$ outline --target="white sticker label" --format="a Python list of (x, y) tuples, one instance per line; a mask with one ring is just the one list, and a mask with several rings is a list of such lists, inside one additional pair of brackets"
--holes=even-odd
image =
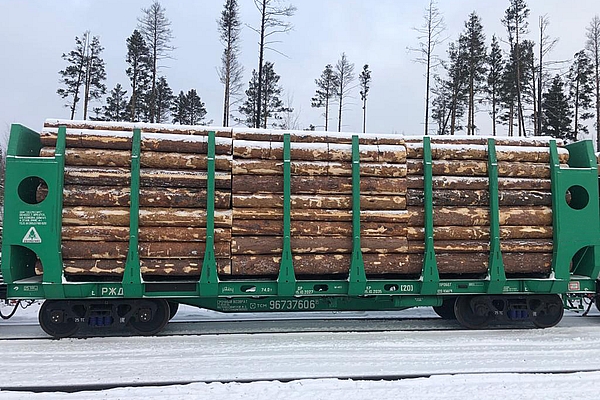
[(22, 243), (42, 243), (42, 240), (34, 226), (30, 228), (22, 240)]

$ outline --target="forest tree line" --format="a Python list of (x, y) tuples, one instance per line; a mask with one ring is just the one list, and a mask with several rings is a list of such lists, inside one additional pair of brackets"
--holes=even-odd
[[(446, 37), (444, 19), (434, 0), (429, 0), (421, 27), (415, 28), (418, 33), (415, 61), (422, 63), (426, 71), (424, 134), (454, 135), (458, 133), (472, 135), (482, 132), (476, 122), (482, 118), (481, 111), (488, 112), (492, 136), (502, 131), (510, 136), (550, 135), (573, 141), (595, 128), (599, 150), (600, 102), (600, 17), (594, 16), (586, 29), (585, 39), (570, 61), (552, 59), (552, 51), (558, 40), (548, 34), (550, 20), (547, 15), (538, 16), (536, 28), (525, 0), (510, 0), (501, 20), (506, 32), (493, 34), (488, 42), (480, 16), (474, 11), (467, 16), (463, 30), (454, 40)], [(223, 88), (222, 125), (241, 124), (256, 128), (309, 129), (342, 130), (342, 121), (348, 98), (360, 95), (363, 125), (361, 130), (366, 131), (367, 103), (371, 82), (371, 71), (368, 64), (364, 64), (359, 74), (344, 52), (335, 63), (327, 64), (315, 82), (315, 94), (310, 100), (311, 106), (322, 110), (322, 120), (300, 128), (291, 103), (283, 101), (283, 90), (273, 62), (268, 60), (269, 52), (282, 53), (276, 47), (281, 35), (291, 30), (296, 7), (281, 0), (253, 0), (259, 19), (256, 25), (245, 24), (258, 35), (258, 67), (253, 69), (250, 80), (245, 86), (243, 80), (244, 69), (240, 61), (240, 34), (244, 24), (241, 20), (238, 0), (225, 0), (217, 26), (223, 50), (218, 75)], [(159, 69), (165, 59), (171, 57), (173, 36), (166, 9), (156, 0), (147, 8), (142, 8), (137, 27), (127, 39), (126, 71), (129, 81), (127, 85), (119, 83), (107, 93), (105, 64), (99, 37), (87, 32), (75, 39), (75, 49), (62, 55), (68, 66), (59, 72), (61, 85), (57, 93), (67, 101), (72, 120), (80, 106), (84, 118), (120, 121), (168, 122), (193, 125), (215, 123), (206, 119), (207, 109), (198, 92), (192, 88), (175, 94)], [(101, 107), (90, 107), (92, 101), (103, 101)]]

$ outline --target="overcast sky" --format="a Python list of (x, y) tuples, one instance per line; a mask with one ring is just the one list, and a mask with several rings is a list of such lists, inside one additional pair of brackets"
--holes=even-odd
[[(368, 103), (367, 131), (382, 133), (423, 134), (425, 68), (411, 60), (415, 57), (406, 48), (417, 45), (417, 33), (412, 29), (422, 24), (428, 0), (294, 0), (297, 12), (291, 19), (295, 30), (277, 38), (282, 41), (276, 47), (288, 57), (269, 51), (265, 58), (273, 62), (285, 92), (284, 102), (291, 98), (302, 128), (311, 124), (323, 126), (322, 109), (311, 109), (310, 100), (315, 91), (314, 81), (328, 63), (335, 64), (343, 51), (354, 65), (357, 74), (367, 62), (372, 70), (372, 83)], [(59, 83), (58, 71), (66, 66), (60, 55), (74, 48), (74, 38), (87, 30), (100, 37), (107, 73), (106, 86), (110, 90), (119, 82), (130, 92), (129, 81), (125, 73), (126, 40), (136, 27), (141, 8), (150, 6), (152, 0), (110, 0), (0, 0), (0, 55), (0, 129), (4, 132), (11, 123), (19, 122), (39, 131), (45, 118), (69, 118), (69, 111), (56, 93)], [(174, 36), (173, 60), (166, 60), (162, 71), (175, 93), (195, 88), (206, 105), (209, 119), (221, 124), (223, 89), (216, 74), (223, 48), (218, 39), (217, 22), (225, 0), (163, 0)], [(547, 14), (550, 19), (549, 35), (561, 38), (549, 58), (566, 61), (585, 46), (585, 29), (593, 16), (600, 13), (600, 0), (530, 0), (530, 39), (538, 36), (538, 17)], [(505, 38), (505, 29), (500, 22), (509, 1), (492, 0), (440, 0), (438, 6), (446, 21), (448, 40), (436, 52), (443, 57), (449, 40), (456, 40), (470, 12), (476, 11), (482, 19), (488, 45), (493, 34)], [(241, 61), (245, 68), (245, 86), (258, 62), (258, 35), (245, 26), (242, 33)], [(343, 131), (361, 131), (362, 112), (357, 88), (343, 116)], [(244, 22), (255, 27), (260, 20), (252, 0), (240, 0), (241, 17)], [(489, 118), (486, 111), (477, 114), (476, 124), (482, 127), (480, 134), (488, 134)], [(330, 126), (338, 127), (336, 117), (330, 119)]]

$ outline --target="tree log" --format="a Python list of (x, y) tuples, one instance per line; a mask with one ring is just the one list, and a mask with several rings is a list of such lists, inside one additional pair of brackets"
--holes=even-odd
[[(348, 162), (299, 161), (291, 161), (291, 175), (297, 175), (342, 176), (352, 176), (352, 164)], [(234, 159), (232, 170), (232, 174), (237, 175), (247, 174), (254, 175), (283, 175), (283, 164), (281, 160)], [(361, 177), (373, 176), (380, 177), (405, 177), (407, 173), (407, 169), (405, 164), (374, 163), (360, 163), (360, 173)]]
[[(434, 207), (434, 225), (439, 226), (468, 226), (489, 225), (489, 209), (477, 207)], [(552, 208), (540, 206), (538, 207), (500, 207), (500, 225), (523, 226), (552, 226)], [(422, 207), (408, 207), (408, 226), (415, 226), (420, 227), (424, 225), (424, 212)]]
[[(293, 264), (296, 275), (329, 275), (348, 274), (351, 258), (351, 254), (306, 254), (293, 256)], [(365, 254), (363, 258), (365, 262), (365, 270), (368, 275), (396, 274), (401, 275), (418, 275), (421, 271), (422, 266), (408, 263), (409, 254)], [(232, 276), (277, 276), (281, 260), (280, 256), (258, 255), (237, 255), (232, 257)]]
[[(129, 247), (129, 242), (98, 242), (70, 241), (62, 240), (62, 255), (64, 259), (126, 259)], [(203, 257), (206, 249), (205, 242), (174, 242), (140, 242), (138, 248), (138, 253), (140, 258), (196, 258)], [(220, 258), (225, 258), (231, 255), (230, 242), (215, 242), (215, 257)]]
[[(452, 176), (488, 176), (487, 161), (473, 160), (434, 160), (432, 163), (432, 171), (433, 175)], [(503, 177), (513, 177), (542, 178), (546, 179), (550, 178), (550, 164), (502, 161), (498, 163), (498, 176)], [(407, 159), (407, 175), (423, 175), (423, 161), (419, 159)]]
[[(64, 172), (64, 181), (67, 185), (108, 186), (130, 186), (130, 171), (125, 168), (99, 167), (82, 167), (66, 166)], [(141, 169), (140, 174), (140, 185), (148, 187), (173, 187), (206, 188), (207, 184), (207, 172), (203, 171), (169, 170)], [(231, 174), (227, 172), (215, 172), (215, 187), (218, 189), (231, 189)]]
[[(297, 221), (311, 221), (314, 223), (319, 223), (327, 221), (352, 221), (352, 212), (348, 210), (333, 210), (311, 209), (300, 209), (298, 210), (291, 210), (291, 219)], [(233, 208), (233, 217), (237, 226), (238, 222), (243, 219), (264, 220), (273, 219), (282, 221), (283, 215), (282, 209), (274, 209), (260, 208), (256, 209), (246, 208)], [(408, 213), (404, 210), (392, 210), (374, 211), (366, 210), (361, 212), (361, 222), (374, 222), (397, 223), (407, 222), (409, 218)]]
[[(291, 248), (292, 254), (328, 254), (351, 253), (353, 249), (353, 240), (351, 236), (343, 237), (337, 237), (325, 236), (321, 237), (305, 236), (293, 236), (291, 239)], [(283, 237), (271, 236), (245, 236), (241, 237), (232, 237), (231, 250), (232, 254), (238, 255), (242, 254), (247, 255), (273, 254), (278, 255), (282, 254)], [(363, 237), (361, 240), (361, 249), (364, 254), (371, 253), (385, 254), (392, 253), (407, 253), (409, 250), (408, 241), (403, 237)]]
[[(202, 267), (202, 260), (184, 259), (140, 259), (140, 268), (143, 278), (154, 277), (184, 277), (187, 279), (199, 279), (200, 274)], [(109, 260), (105, 259), (95, 260), (76, 260), (65, 260), (63, 269), (67, 279), (72, 278), (82, 279), (88, 277), (91, 279), (98, 276), (110, 277), (108, 276), (122, 277), (125, 266), (125, 261), (119, 260)], [(216, 259), (217, 269), (219, 275), (231, 275), (231, 263), (230, 259)], [(36, 265), (36, 274), (41, 276), (43, 269), (39, 262)]]
[[(489, 139), (493, 139), (497, 146), (505, 146), (548, 147), (551, 141), (555, 140), (559, 148), (565, 144), (562, 139), (557, 139), (550, 137), (518, 137), (466, 136), (431, 136), (430, 139), (432, 144), (477, 145), (483, 145), (487, 146)], [(405, 136), (405, 143), (422, 143), (423, 138), (419, 136)]]
[[(487, 160), (487, 146), (479, 145), (474, 145), (432, 144), (431, 147), (432, 158), (438, 160)], [(503, 146), (496, 146), (496, 156), (498, 161), (548, 163), (550, 160), (550, 151), (549, 147), (545, 147)], [(407, 158), (419, 159), (423, 159), (423, 145), (421, 141), (420, 143), (406, 143), (407, 154)], [(560, 163), (567, 163), (569, 154), (568, 150), (564, 148), (557, 148)]]
[(136, 128), (148, 133), (157, 133), (170, 135), (174, 134), (185, 135), (194, 135), (207, 136), (209, 131), (213, 131), (217, 137), (222, 137), (231, 138), (233, 129), (220, 127), (209, 127), (198, 125), (186, 125), (160, 124), (139, 122), (87, 121), (77, 121), (61, 119), (46, 119), (44, 122), (44, 128), (57, 128), (61, 126), (66, 126), (68, 130), (89, 130), (120, 131), (131, 132)]
[[(298, 131), (292, 131), (290, 137), (291, 143), (327, 143), (348, 144), (352, 144), (352, 134), (341, 132)], [(243, 128), (234, 128), (233, 137), (236, 140), (256, 141), (277, 142), (283, 142), (283, 131), (244, 131)], [(405, 141), (403, 136), (391, 134), (360, 134), (358, 140), (361, 145), (369, 144), (374, 145), (403, 145)]]
[[(292, 194), (352, 194), (352, 178), (348, 177), (322, 176), (291, 176), (291, 188)], [(232, 193), (283, 193), (283, 176), (234, 175), (232, 182)], [(385, 195), (391, 195), (406, 194), (406, 179), (400, 178), (389, 178), (365, 177), (360, 180), (360, 188), (361, 194)]]
[[(95, 226), (99, 225), (108, 226), (129, 226), (129, 209), (114, 207), (109, 208), (93, 207), (63, 207), (63, 225)], [(192, 227), (205, 227), (206, 223), (206, 210), (196, 209), (154, 208), (148, 209), (140, 209), (139, 216), (140, 226), (150, 226), (159, 227), (163, 226)], [(231, 228), (232, 214), (232, 210), (215, 210), (215, 227)]]
[[(489, 192), (485, 190), (435, 190), (433, 193), (433, 205), (442, 206), (484, 206), (489, 205)], [(546, 191), (500, 190), (498, 194), (499, 204), (502, 206), (552, 206), (552, 192)], [(408, 206), (423, 206), (424, 202), (424, 191), (415, 189), (409, 189), (406, 198), (406, 202)]]
[[(489, 253), (471, 253), (436, 253), (436, 259), (439, 272), (442, 278), (446, 276), (469, 274), (485, 275), (488, 271)], [(542, 275), (546, 276), (550, 273), (552, 262), (552, 253), (503, 253), (503, 259), (505, 270), (507, 274), (536, 276)], [(409, 263), (419, 265), (423, 265), (423, 253), (418, 254), (409, 254)]]
[[(62, 240), (76, 240), (94, 242), (129, 242), (129, 227), (121, 226), (62, 226)], [(139, 228), (138, 235), (139, 240), (143, 242), (206, 242), (206, 228), (191, 228), (160, 226), (162, 227), (147, 226)], [(231, 229), (215, 228), (215, 242), (231, 242)]]
[[(501, 252), (545, 253), (552, 252), (553, 248), (553, 244), (552, 240), (544, 239), (511, 239), (500, 241)], [(441, 252), (489, 252), (489, 241), (473, 240), (434, 240), (434, 250)], [(425, 249), (424, 241), (408, 241), (409, 253), (423, 253)]]
[[(433, 189), (440, 189), (473, 190), (488, 189), (489, 178), (480, 177), (440, 176), (433, 176)], [(506, 190), (551, 190), (551, 183), (550, 179), (517, 178), (511, 177), (502, 177), (498, 179), (499, 189)], [(412, 189), (423, 189), (423, 176), (407, 176), (407, 188)]]
[[(141, 147), (141, 151), (180, 152), (202, 154), (206, 154), (208, 149), (208, 137), (181, 135), (169, 135), (147, 134), (142, 133)], [(131, 150), (131, 133), (127, 132), (105, 132), (101, 133), (92, 131), (80, 131), (67, 129), (66, 144), (67, 148), (87, 148), (121, 150)], [(215, 154), (232, 155), (232, 140), (227, 138), (217, 138), (215, 142)], [(56, 129), (45, 129), (40, 133), (41, 145), (47, 147), (55, 147), (57, 138)]]
[[(352, 146), (343, 144), (301, 143), (292, 143), (290, 150), (291, 160), (300, 161), (335, 161), (352, 162)], [(234, 158), (273, 160), (283, 160), (283, 142), (261, 142), (253, 141), (235, 140), (233, 151)], [(360, 162), (398, 163), (402, 164), (406, 162), (406, 148), (402, 145), (395, 146), (391, 145), (383, 145), (379, 146), (371, 145), (363, 145), (359, 149)]]
[[(70, 166), (107, 167), (130, 167), (131, 159), (131, 151), (98, 149), (76, 148), (67, 148), (65, 152), (65, 164)], [(174, 153), (145, 151), (140, 154), (140, 164), (142, 168), (167, 169), (182, 169), (207, 170), (207, 156), (204, 154)], [(221, 171), (230, 171), (232, 162), (231, 156), (225, 155), (219, 155), (215, 157), (215, 169)], [(40, 157), (53, 157), (55, 153), (55, 148), (45, 147), (40, 150)]]
[[(319, 209), (352, 209), (352, 196), (339, 196), (331, 195), (325, 196), (303, 195), (291, 195), (291, 207), (295, 209), (304, 209), (308, 208)], [(283, 208), (283, 196), (274, 194), (235, 194), (233, 197), (233, 207), (252, 208), (258, 208), (262, 207), (271, 208)], [(364, 195), (360, 196), (360, 210), (401, 210), (406, 209), (406, 196), (377, 196)]]
[[(470, 226), (466, 227), (460, 226), (441, 226), (439, 227), (434, 227), (434, 240), (489, 240), (489, 226)], [(502, 226), (500, 229), (500, 239), (553, 239), (553, 231), (552, 226)], [(424, 228), (420, 227), (407, 227), (406, 237), (410, 240), (424, 240)]]
[[(294, 236), (351, 236), (353, 231), (351, 222), (302, 221), (291, 221), (291, 234)], [(283, 223), (282, 219), (274, 220), (246, 220), (236, 218), (235, 223), (232, 228), (232, 234), (240, 236), (265, 235), (283, 235)], [(374, 222), (366, 223), (362, 222), (360, 227), (361, 229), (361, 236), (381, 236), (388, 237), (392, 236), (397, 237), (406, 236), (407, 228), (405, 223), (380, 223)]]
[[(91, 187), (76, 185), (64, 186), (63, 195), (63, 206), (128, 207), (130, 203), (130, 189), (126, 187), (113, 187), (109, 186), (99, 187)], [(158, 189), (140, 188), (140, 206), (145, 207), (206, 208), (207, 194), (206, 189), (188, 188), (164, 188)], [(215, 194), (215, 209), (228, 209), (231, 205), (231, 193), (217, 190)], [(45, 198), (48, 192), (46, 186), (39, 186), (36, 195), (39, 201)]]

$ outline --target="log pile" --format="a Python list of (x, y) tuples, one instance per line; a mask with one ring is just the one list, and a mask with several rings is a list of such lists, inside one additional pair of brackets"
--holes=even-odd
[[(432, 138), (431, 143), (433, 179), (434, 232), (434, 246), (440, 274), (486, 274), (488, 267), (490, 231), (489, 224), (488, 159), (486, 141), (479, 138)], [(500, 214), (500, 242), (506, 273), (511, 275), (530, 274), (549, 274), (551, 266), (553, 245), (552, 240), (552, 203), (549, 159), (550, 153), (547, 141), (532, 139), (509, 140), (497, 139), (496, 155), (497, 159)], [(407, 207), (410, 215), (407, 236), (412, 261), (418, 263), (423, 261), (424, 238), (423, 142), (419, 139), (408, 139), (407, 144), (407, 162), (408, 176)], [(563, 149), (559, 149), (559, 157), (562, 164), (567, 162), (568, 153)]]
[[(293, 135), (290, 152), (291, 166), (291, 247), (295, 272), (300, 276), (329, 275), (347, 275), (352, 251), (352, 155), (351, 136), (312, 135)], [(277, 276), (281, 259), (283, 240), (283, 139), (281, 135), (267, 135), (260, 133), (234, 133), (232, 197), (233, 213), (232, 248), (232, 274), (240, 276)], [(360, 182), (361, 226), (361, 244), (367, 275), (392, 274), (419, 274), (420, 268), (408, 264), (408, 243), (406, 237), (406, 150), (402, 138), (388, 139), (384, 141), (374, 138), (360, 145), (361, 178)]]
[[(74, 122), (68, 124), (65, 175), (62, 244), (65, 274), (71, 279), (94, 276), (119, 277), (123, 273), (128, 251), (129, 229), (131, 123)], [(204, 253), (206, 233), (207, 128), (137, 124), (142, 130), (139, 254), (144, 279), (199, 278)], [(283, 249), (283, 132), (216, 129), (215, 256), (220, 277), (277, 277)], [(368, 277), (388, 276), (419, 277), (423, 265), (424, 237), (423, 138), (366, 135), (360, 137), (361, 247)], [(295, 131), (291, 137), (291, 249), (297, 277), (347, 276), (352, 256), (352, 135)], [(486, 138), (453, 138), (432, 138), (433, 173), (434, 247), (441, 277), (486, 275), (489, 255), (489, 203)], [(501, 244), (506, 272), (513, 275), (547, 275), (552, 261), (552, 213), (548, 140), (538, 139), (498, 139), (497, 143)], [(53, 156), (59, 122), (48, 119), (43, 130), (41, 156)], [(567, 162), (567, 151), (559, 148), (561, 162)], [(44, 197), (48, 188), (40, 187), (37, 196)]]
[[(69, 278), (96, 276), (117, 277), (123, 274), (128, 253), (129, 225), (131, 146), (131, 127), (112, 124), (72, 123), (67, 131), (63, 199), (62, 252), (65, 275)], [(182, 127), (164, 127), (157, 131), (155, 126), (149, 125), (144, 128), (141, 145), (140, 166), (139, 255), (142, 275), (146, 280), (161, 277), (199, 277), (205, 249), (206, 232), (207, 168), (207, 131), (200, 129), (193, 130)], [(216, 139), (215, 214), (215, 255), (219, 272), (225, 275), (231, 273), (231, 143), (230, 132), (221, 131)], [(40, 156), (54, 156), (57, 134), (57, 125), (48, 120), (41, 134), (42, 146)], [(48, 188), (39, 187), (38, 196), (45, 197)]]

